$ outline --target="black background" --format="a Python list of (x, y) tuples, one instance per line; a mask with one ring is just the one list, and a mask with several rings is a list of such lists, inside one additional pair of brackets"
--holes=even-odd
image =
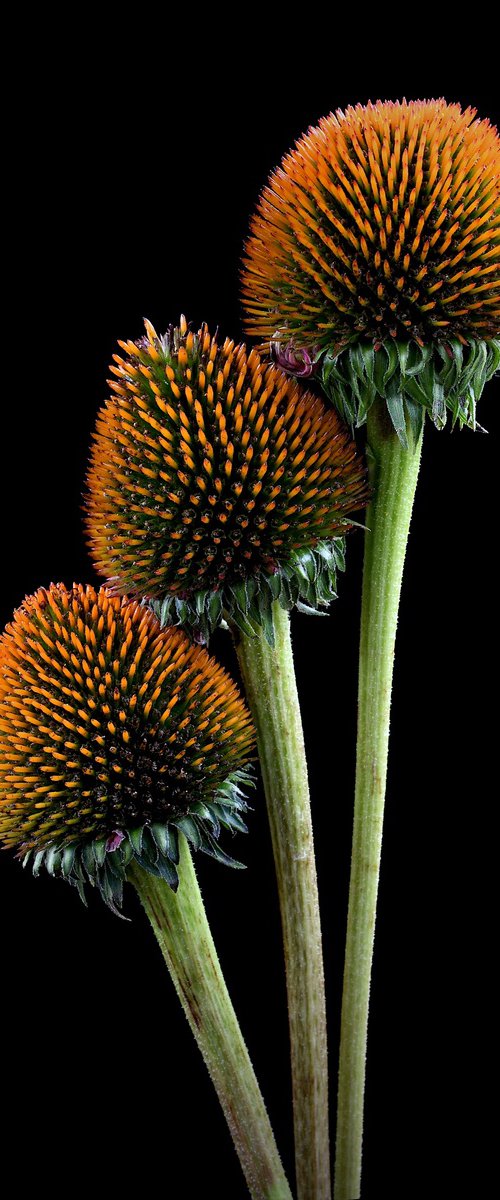
[[(1, 595), (2, 626), (25, 594), (50, 581), (96, 580), (83, 541), (80, 511), (89, 440), (117, 338), (140, 337), (143, 315), (161, 331), (181, 314), (237, 338), (242, 334), (237, 273), (248, 217), (270, 170), (305, 127), (333, 108), (370, 99), (440, 95), (474, 105), (498, 124), (498, 101), (485, 71), (474, 80), (459, 58), (446, 74), (432, 55), (413, 62), (372, 54), (372, 69), (362, 70), (356, 55), (340, 78), (344, 50), (310, 54), (310, 28), (299, 26), (291, 47), (283, 46), (279, 30), (242, 33), (226, 48), (209, 14), (201, 24), (186, 15), (179, 25), (123, 27), (104, 45), (96, 28), (70, 38), (74, 54), (19, 58), (19, 85), (6, 121), (9, 216), (4, 225), (5, 249), (13, 254), (5, 322), (2, 480), (4, 582)], [(371, 1008), (363, 1197), (448, 1194), (473, 1171), (478, 1195), (492, 1177), (482, 1090), (495, 1026), (491, 960), (497, 855), (492, 826), (497, 755), (493, 734), (497, 532), (496, 513), (500, 386), (490, 383), (478, 414), (490, 435), (428, 430), (405, 574), (396, 664), (387, 811)], [(45, 878), (35, 881), (5, 853), (0, 865), (4, 979), (1, 1004), (8, 1099), (7, 1146), (22, 1132), (24, 1178), (48, 1178), (56, 1195), (66, 1186), (56, 1167), (62, 1153), (89, 1188), (124, 1187), (140, 1171), (144, 1193), (244, 1197), (245, 1187), (220, 1112), (149, 929), (132, 894), (126, 900), (131, 924), (114, 919), (92, 895), (87, 912), (71, 889)], [(362, 534), (349, 539), (348, 570), (329, 620), (293, 616), (293, 632), (310, 770), (324, 930), (333, 1105), (351, 829)], [(199, 874), (221, 960), (290, 1174), (293, 1161), (285, 997), (277, 909), (263, 798), (258, 794), (248, 836), (233, 847), (249, 869), (234, 873), (199, 857)], [(211, 649), (236, 671), (227, 635), (217, 634)]]

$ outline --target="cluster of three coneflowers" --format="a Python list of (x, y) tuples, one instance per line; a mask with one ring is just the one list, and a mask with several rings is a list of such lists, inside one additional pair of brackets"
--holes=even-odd
[[(404, 558), (426, 412), (441, 429), (450, 409), (454, 421), (474, 427), (476, 399), (500, 362), (500, 156), (497, 132), (470, 112), (440, 101), (360, 106), (326, 119), (299, 142), (263, 193), (247, 248), (244, 283), (249, 332), (264, 338), (275, 360), (181, 324), (159, 337), (148, 321), (143, 339), (122, 343), (113, 365), (112, 393), (99, 414), (88, 481), (87, 524), (91, 553), (105, 587), (53, 585), (26, 599), (2, 637), (0, 653), (0, 837), (38, 872), (43, 867), (78, 887), (96, 886), (111, 909), (120, 911), (125, 879), (137, 887), (219, 1096), (253, 1198), (290, 1197), (269, 1120), (222, 976), (195, 876), (189, 846), (235, 866), (220, 841), (221, 830), (243, 831), (255, 727), (276, 865), (286, 964), (293, 1088), (298, 1200), (327, 1200), (330, 1195), (326, 1028), (320, 921), (305, 757), (290, 638), (289, 609), (316, 612), (331, 602), (344, 561), (344, 535), (369, 499), (362, 609), (356, 802), (341, 1041), (335, 1196), (340, 1200), (359, 1196), (368, 998), (382, 829), (394, 641)], [(203, 647), (222, 621), (233, 631), (252, 718), (232, 681)], [(351, 436), (342, 419), (367, 429), (369, 479)], [(293, 377), (316, 377), (335, 407), (327, 406)]]

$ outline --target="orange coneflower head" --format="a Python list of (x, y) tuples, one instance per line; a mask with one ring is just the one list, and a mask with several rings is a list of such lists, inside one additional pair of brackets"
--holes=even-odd
[(500, 138), (488, 120), (479, 120), (474, 109), (439, 101), (379, 102), (332, 113), (304, 135), (273, 174), (260, 199), (246, 247), (243, 286), (247, 331), (268, 341), (292, 342), (295, 347), (326, 349), (336, 353), (353, 340), (413, 339), (421, 345), (446, 339), (491, 339), (500, 333)]
[(23, 855), (30, 853), (78, 884), (89, 878), (113, 905), (120, 899), (125, 867), (133, 853), (145, 866), (176, 884), (177, 830), (182, 829), (201, 848), (220, 855), (213, 835), (221, 823), (237, 827), (240, 791), (233, 787), (251, 753), (254, 738), (250, 715), (231, 678), (203, 649), (192, 644), (182, 630), (162, 630), (152, 611), (89, 586), (59, 584), (41, 589), (26, 599), (0, 639), (0, 840)]
[[(112, 394), (99, 413), (88, 482), (87, 525), (92, 555), (98, 570), (116, 590), (160, 600), (173, 596), (177, 602), (176, 620), (187, 614), (205, 620), (204, 631), (220, 621), (223, 611), (246, 618), (253, 602), (257, 621), (259, 597), (267, 579), (266, 603), (280, 594), (280, 578), (296, 569), (296, 557), (339, 535), (350, 525), (350, 514), (366, 503), (366, 472), (352, 440), (334, 412), (275, 367), (228, 339), (220, 343), (203, 327), (196, 333), (189, 330), (184, 319), (160, 338), (148, 321), (144, 339), (121, 344), (125, 356), (114, 355)], [(320, 572), (312, 569), (311, 586)], [(301, 567), (307, 592), (308, 575)]]

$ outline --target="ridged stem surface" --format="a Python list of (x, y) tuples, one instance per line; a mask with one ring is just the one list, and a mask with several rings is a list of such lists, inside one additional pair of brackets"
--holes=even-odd
[(299, 1200), (327, 1200), (331, 1197), (328, 1118), (328, 1071), (323, 959), (315, 859), (305, 749), (292, 653), (289, 616), (276, 601), (273, 607), (275, 646), (271, 648), (264, 636), (248, 637), (235, 631), (238, 655), (249, 704), (255, 724), (275, 862), (282, 922), (288, 1001), (293, 1094), (297, 1188)]
[[(264, 1103), (241, 1031), (224, 981), (187, 842), (182, 834), (180, 840), (179, 887), (176, 895), (165, 881), (148, 873), (135, 863), (129, 870), (129, 878), (136, 889), (151, 924), (191, 1029), (204, 1059), (222, 1107), (253, 1200), (292, 1200)], [(216, 1153), (206, 1183), (217, 1195)]]
[(407, 450), (402, 447), (382, 404), (376, 402), (368, 412), (367, 432), (370, 479), (374, 492), (366, 517), (366, 525), (359, 669), (357, 760), (353, 842), (344, 974), (339, 1073), (334, 1200), (357, 1200), (360, 1196), (363, 1116), (369, 998), (380, 865), (388, 753), (391, 697), (396, 632), (404, 561), (420, 461), (422, 437)]

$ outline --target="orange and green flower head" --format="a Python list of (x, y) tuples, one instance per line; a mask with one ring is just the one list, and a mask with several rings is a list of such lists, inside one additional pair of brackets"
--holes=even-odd
[(324, 118), (295, 144), (262, 193), (246, 248), (243, 283), (248, 332), (276, 345), (279, 358), (315, 364), (330, 394), (354, 376), (362, 395), (339, 402), (343, 415), (361, 424), (374, 397), (385, 393), (391, 381), (393, 395), (406, 394), (410, 402), (427, 408), (439, 426), (447, 412), (439, 400), (434, 414), (430, 375), (445, 387), (454, 418), (472, 425), (479, 384), (498, 366), (500, 325), (500, 137), (488, 120), (477, 119), (475, 110), (440, 100), (378, 103), (346, 108)]
[(334, 411), (270, 363), (262, 362), (259, 354), (227, 339), (219, 344), (205, 326), (193, 333), (184, 319), (160, 338), (148, 321), (143, 339), (119, 344), (125, 355), (114, 355), (112, 394), (99, 413), (88, 480), (87, 527), (92, 555), (98, 570), (115, 590), (155, 601), (163, 622), (185, 624), (206, 638), (226, 613), (248, 633), (262, 624), (272, 638), (271, 605), (276, 598), (287, 608), (298, 601), (311, 606), (328, 602), (334, 593), (335, 568), (342, 565), (343, 534), (352, 524), (351, 514), (366, 504), (366, 470), (350, 437)]
[(57, 584), (27, 597), (0, 639), (0, 840), (38, 870), (43, 866), (82, 889), (86, 881), (96, 886), (112, 909), (120, 908), (127, 866), (132, 859), (176, 888), (179, 831), (200, 849), (225, 862), (234, 863), (218, 845), (220, 828), (245, 829), (241, 813), (247, 808), (240, 785), (247, 781), (247, 768), (255, 737), (249, 713), (230, 677), (203, 648), (193, 644), (182, 630), (162, 629), (153, 611), (90, 586)]

